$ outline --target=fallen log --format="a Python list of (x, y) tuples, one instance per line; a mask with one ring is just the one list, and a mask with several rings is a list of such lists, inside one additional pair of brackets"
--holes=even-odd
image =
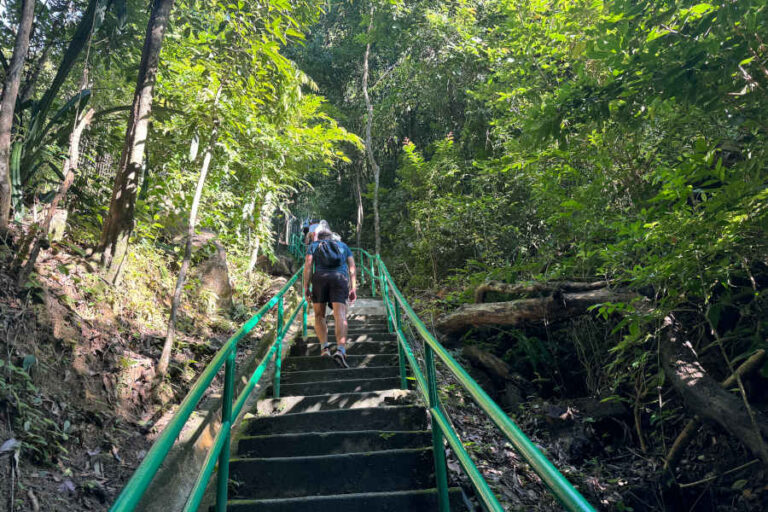
[[(696, 414), (685, 426), (681, 432), (676, 438), (665, 459), (664, 469), (670, 469), (676, 466), (684, 450), (690, 442), (701, 424), (701, 418)], [(736, 382), (736, 373), (742, 378), (755, 370), (763, 363), (766, 353), (763, 349), (757, 351), (739, 366), (735, 374), (731, 375), (720, 384), (722, 388), (727, 389), (733, 386)]]
[(703, 420), (710, 421), (719, 425), (745, 445), (752, 453), (768, 464), (765, 441), (768, 437), (768, 419), (757, 411), (753, 411), (757, 421), (757, 431), (753, 426), (749, 412), (741, 400), (723, 388), (715, 379), (710, 376), (699, 362), (691, 343), (686, 340), (681, 325), (671, 314), (665, 320), (665, 327), (659, 341), (663, 370), (673, 387), (681, 396), (688, 409)]
[(548, 323), (587, 313), (590, 307), (607, 302), (628, 302), (640, 296), (626, 289), (609, 289), (604, 287), (596, 290), (571, 293), (558, 293), (545, 297), (523, 299), (501, 302), (463, 305), (453, 312), (439, 319), (436, 324), (436, 329), (445, 334), (455, 334), (474, 326), (497, 325), (516, 326), (526, 323)]
[(558, 292), (562, 293), (591, 291), (607, 287), (609, 283), (605, 281), (589, 282), (559, 281), (535, 282), (509, 283), (505, 283), (498, 281), (488, 281), (477, 287), (475, 291), (475, 303), (484, 303), (487, 292), (495, 292), (514, 296), (549, 295)]

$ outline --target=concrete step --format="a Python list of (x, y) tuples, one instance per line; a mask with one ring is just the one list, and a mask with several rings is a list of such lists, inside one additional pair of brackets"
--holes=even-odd
[[(365, 320), (356, 319), (347, 317), (347, 325), (351, 327), (353, 326), (362, 327), (369, 327), (373, 325), (387, 325), (387, 318), (382, 316), (378, 318), (372, 318)], [(326, 317), (325, 316), (325, 321), (328, 325), (332, 325), (336, 323), (336, 319), (331, 315)]]
[(346, 379), (380, 378), (393, 377), (399, 376), (399, 367), (395, 366), (384, 366), (380, 367), (358, 368), (347, 368), (343, 369), (339, 368), (327, 370), (299, 371), (295, 372), (286, 372), (281, 375), (281, 386), (284, 384), (294, 384), (310, 382), (336, 381)]
[[(370, 324), (377, 324), (386, 323), (387, 320), (386, 315), (353, 315), (347, 314), (347, 320), (348, 324), (357, 324), (361, 325)], [(326, 308), (326, 321), (330, 323), (335, 322), (335, 318), (330, 308)], [(310, 313), (314, 313), (310, 311)]]
[[(358, 324), (362, 325), (367, 324), (378, 324), (385, 323), (387, 320), (386, 315), (363, 315), (347, 314), (347, 322), (353, 324)], [(335, 321), (335, 318), (330, 307), (326, 307), (326, 321), (330, 323)], [(308, 313), (314, 317), (313, 311), (309, 309)]]
[[(359, 314), (352, 312), (348, 312), (347, 319), (348, 322), (363, 323), (378, 323), (386, 321), (386, 314), (381, 314), (378, 315), (374, 314)], [(335, 318), (330, 314), (327, 318), (332, 322)], [(377, 301), (381, 303), (381, 300)]]
[(235, 498), (284, 498), (317, 495), (328, 495), (396, 491), (429, 488), (434, 486), (434, 464), (431, 448), (418, 448), (359, 453), (315, 456), (268, 458), (233, 458), (230, 463), (230, 479), (237, 483), (230, 488), (230, 495)]
[(250, 418), (244, 421), (242, 427), (242, 435), (249, 436), (282, 433), (321, 432), (337, 431), (341, 425), (344, 430), (359, 430), (408, 431), (427, 429), (427, 415), (424, 407), (414, 406), (377, 406), (379, 407), (342, 409), (279, 415), (275, 416)]
[(431, 432), (425, 430), (408, 432), (362, 431), (336, 432), (319, 432), (284, 434), (246, 437), (239, 439), (237, 449), (238, 457), (244, 458), (255, 457), (259, 458), (328, 455), (350, 453), (357, 453), (410, 448), (429, 448), (432, 442)]
[[(395, 333), (389, 333), (385, 326), (384, 327), (364, 328), (359, 329), (353, 328), (348, 328), (347, 335), (349, 341), (354, 341), (356, 337), (366, 336), (370, 337), (372, 336), (376, 339), (381, 339), (381, 337), (385, 337), (384, 339), (395, 336)], [(329, 338), (335, 338), (335, 329), (332, 325), (327, 328)], [(308, 328), (308, 337), (313, 338), (315, 342), (317, 341), (314, 329)]]
[[(285, 360), (282, 367), (284, 372), (293, 371), (302, 371), (330, 369), (335, 369), (339, 368), (331, 357), (307, 356), (299, 356), (295, 357), (290, 357)], [(383, 366), (390, 366), (398, 364), (398, 356), (396, 352), (391, 354), (347, 355), (347, 361), (351, 368), (361, 368)]]
[(339, 393), (349, 393), (396, 389), (400, 388), (400, 379), (396, 376), (392, 377), (353, 379), (330, 381), (309, 382), (290, 384), (281, 384), (280, 389), (281, 396), (302, 396), (321, 395)]
[[(359, 493), (342, 495), (320, 496), (311, 496), (283, 499), (241, 500), (229, 500), (228, 511), (237, 512), (379, 512), (401, 512), (438, 510), (437, 490), (433, 488), (406, 491)], [(460, 488), (449, 488), (450, 508), (452, 512), (467, 510), (463, 502)]]
[[(347, 336), (347, 342), (383, 341), (394, 341), (397, 339), (395, 333), (389, 333), (385, 330), (377, 331), (368, 330), (362, 331), (348, 331)], [(308, 337), (306, 341), (308, 343), (318, 343), (319, 341), (318, 337), (314, 335), (314, 331), (308, 329)], [(328, 329), (328, 341), (335, 342), (336, 337), (334, 329)]]
[(349, 408), (367, 408), (390, 405), (409, 403), (406, 398), (410, 392), (406, 390), (394, 389), (365, 392), (344, 393), (304, 396), (284, 396), (279, 399), (266, 399), (258, 401), (257, 408), (259, 415), (266, 416), (277, 414), (290, 414)]
[[(393, 341), (355, 341), (346, 343), (346, 350), (348, 355), (362, 355), (371, 354), (394, 353), (397, 351), (397, 344)], [(310, 343), (304, 343), (298, 342), (291, 346), (289, 356), (319, 356), (321, 351), (322, 346), (314, 337), (307, 341)], [(335, 339), (331, 339), (331, 352), (336, 348)]]

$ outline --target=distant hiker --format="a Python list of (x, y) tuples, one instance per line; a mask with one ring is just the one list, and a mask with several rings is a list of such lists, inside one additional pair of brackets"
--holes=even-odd
[[(312, 242), (307, 249), (304, 271), (305, 294), (308, 301), (312, 301), (315, 320), (315, 331), (321, 344), (321, 356), (331, 356), (325, 315), (327, 303), (331, 304), (335, 320), (335, 330), (337, 345), (333, 358), (338, 365), (344, 368), (350, 368), (346, 361), (347, 313), (347, 300), (354, 302), (356, 298), (356, 267), (352, 253), (348, 246), (340, 240), (336, 240), (328, 227), (322, 220), (314, 234), (317, 240)], [(310, 295), (310, 282), (312, 286)]]
[(318, 221), (306, 221), (303, 227), (303, 232), (305, 236), (305, 243), (310, 244), (317, 240), (317, 232), (321, 229), (325, 230), (330, 231), (327, 221), (323, 220)]

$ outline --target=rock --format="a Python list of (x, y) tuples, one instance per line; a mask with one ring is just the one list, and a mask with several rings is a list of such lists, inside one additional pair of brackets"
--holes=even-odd
[(150, 382), (154, 376), (154, 361), (150, 358), (128, 351), (126, 351), (120, 358), (118, 362), (115, 391), (118, 399), (123, 400), (129, 400), (133, 397), (135, 388), (139, 387), (141, 382)]
[(265, 302), (269, 300), (273, 297), (285, 286), (288, 281), (288, 279), (284, 277), (277, 277), (272, 279), (269, 286), (262, 296)]
[(270, 275), (277, 276), (291, 277), (296, 272), (294, 259), (290, 256), (283, 254), (277, 254), (275, 260), (271, 261), (267, 256), (263, 255), (258, 258), (257, 263), (257, 267)]
[[(203, 228), (192, 237), (192, 247), (196, 250), (201, 248), (215, 240), (217, 237), (217, 233), (209, 229)], [(188, 227), (184, 225), (185, 226), (179, 226), (180, 231), (176, 232), (171, 238), (173, 244), (182, 246), (186, 242)]]
[(509, 365), (501, 359), (487, 351), (481, 349), (474, 345), (463, 347), (462, 355), (474, 366), (486, 372), (498, 387), (504, 387), (507, 381), (512, 379), (511, 370)]
[(209, 259), (202, 263), (198, 273), (201, 283), (201, 290), (211, 294), (215, 297), (216, 305), (216, 309), (221, 310), (229, 309), (232, 305), (232, 297), (233, 291), (229, 276), (225, 249), (218, 242), (214, 241), (216, 247), (216, 251)]
[(574, 425), (569, 429), (562, 431), (555, 441), (557, 451), (565, 455), (568, 461), (572, 463), (581, 463), (586, 458), (596, 453), (600, 447), (599, 443), (595, 436), (593, 431), (588, 430), (581, 425)]
[(68, 216), (68, 210), (61, 208), (57, 208), (52, 218), (48, 233), (49, 242), (57, 242), (62, 240), (66, 229)]
[(514, 382), (508, 381), (500, 398), (500, 404), (505, 410), (514, 409), (523, 402), (525, 397), (519, 387)]
[(470, 367), (466, 369), (470, 375), (494, 400), (498, 399), (499, 390), (490, 376), (484, 371), (475, 367)]
[(625, 404), (617, 400), (603, 402), (597, 398), (585, 397), (573, 399), (568, 401), (567, 405), (582, 418), (591, 418), (592, 421), (598, 422), (607, 418), (623, 418), (629, 416), (629, 411)]

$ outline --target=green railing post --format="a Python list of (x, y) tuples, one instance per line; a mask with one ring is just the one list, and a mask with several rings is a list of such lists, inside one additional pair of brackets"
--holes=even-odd
[(365, 286), (365, 256), (363, 252), (360, 252), (360, 270), (361, 268), (360, 277), (361, 282), (360, 285), (361, 287)]
[(231, 349), (225, 364), (225, 379), (222, 400), (222, 405), (221, 428), (225, 433), (225, 437), (219, 457), (219, 462), (216, 499), (216, 512), (225, 512), (227, 507), (229, 466), (230, 452), (230, 445), (232, 417), (232, 407), (234, 391), (236, 351), (236, 344)]
[[(439, 508), (440, 512), (449, 512), (450, 506), (448, 493), (447, 472), (442, 430), (438, 428), (433, 414), (433, 420), (432, 434), (435, 469), (435, 474), (438, 492)], [(425, 360), (427, 376), (428, 398), (430, 409), (439, 409), (439, 401), (433, 349), (425, 342)]]
[[(406, 364), (407, 366), (406, 356), (402, 344), (398, 343), (399, 370), (401, 390), (405, 390), (408, 389), (407, 375)], [(402, 322), (400, 308), (396, 301), (393, 304), (395, 311), (395, 324), (397, 333), (402, 333)]]
[(275, 367), (273, 387), (273, 396), (276, 400), (280, 398), (280, 382), (282, 346), (284, 315), (284, 298), (281, 296), (278, 303), (276, 332), (276, 338), (277, 348), (275, 356)]
[(376, 277), (374, 271), (374, 263), (373, 258), (369, 258), (370, 264), (371, 285), (372, 291), (372, 297), (376, 297)]
[(392, 333), (393, 331), (392, 313), (391, 308), (389, 305), (389, 288), (387, 280), (383, 280), (383, 285), (381, 286), (382, 296), (384, 300), (386, 312), (387, 312), (387, 328), (389, 333)]

